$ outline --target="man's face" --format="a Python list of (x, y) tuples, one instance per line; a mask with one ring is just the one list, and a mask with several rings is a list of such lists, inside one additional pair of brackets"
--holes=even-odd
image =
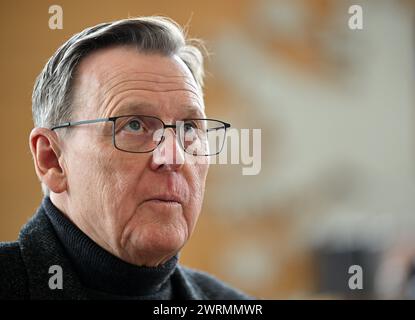
[[(84, 125), (69, 128), (70, 133), (62, 138), (62, 156), (67, 178), (67, 199), (64, 206), (67, 215), (90, 237), (108, 251), (128, 262), (140, 265), (153, 266), (164, 262), (179, 251), (189, 238), (194, 228), (201, 209), (208, 166), (207, 162), (194, 161), (187, 163), (186, 158), (193, 156), (185, 153), (176, 140), (173, 129), (166, 129), (162, 147), (151, 153), (127, 153), (114, 148), (107, 126), (111, 127), (112, 123)], [(143, 54), (131, 47), (115, 47), (94, 52), (82, 61), (77, 72), (74, 95), (74, 121), (133, 114), (156, 116), (168, 124), (188, 118), (205, 118), (202, 96), (190, 72), (180, 59), (153, 54)], [(162, 201), (172, 198), (177, 201)], [(171, 159), (177, 162), (172, 164)]]

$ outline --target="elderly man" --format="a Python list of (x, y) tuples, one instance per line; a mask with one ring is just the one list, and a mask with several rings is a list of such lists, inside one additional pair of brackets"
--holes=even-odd
[(101, 24), (87, 29), (73, 36), (49, 60), (37, 79), (33, 94), (33, 115), (35, 127), (30, 134), (30, 146), (37, 175), (40, 179), (45, 196), (38, 211), (21, 231), (18, 242), (0, 244), (0, 298), (55, 299), (243, 299), (249, 297), (207, 274), (178, 265), (178, 254), (193, 232), (201, 209), (210, 156), (221, 152), (229, 123), (206, 118), (202, 93), (203, 79), (203, 58), (201, 52), (185, 38), (180, 28), (171, 20), (160, 17), (143, 17)]

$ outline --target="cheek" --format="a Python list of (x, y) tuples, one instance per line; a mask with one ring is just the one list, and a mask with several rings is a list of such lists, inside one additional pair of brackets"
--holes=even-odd
[(121, 226), (133, 215), (136, 209), (138, 200), (137, 195), (140, 184), (138, 182), (142, 180), (142, 176), (145, 170), (145, 161), (144, 157), (137, 157), (132, 160), (128, 156), (120, 153), (120, 151), (115, 150), (109, 157), (100, 160), (99, 179), (102, 190), (97, 191), (101, 194), (101, 201), (103, 209), (107, 211), (110, 219), (114, 225)]
[[(99, 188), (101, 183), (100, 178), (100, 162), (95, 155), (94, 147), (79, 143), (75, 148), (71, 148), (67, 154), (66, 171), (67, 178), (68, 180), (69, 190), (72, 196), (81, 197), (88, 197), (96, 193), (96, 188)], [(91, 199), (92, 202), (95, 199)]]
[(194, 190), (195, 194), (200, 194), (201, 198), (200, 201), (204, 200), (203, 199), (203, 196), (205, 188), (205, 184), (208, 170), (209, 166), (208, 164), (197, 164), (199, 165), (195, 165), (193, 170), (194, 174)]
[(119, 221), (129, 217), (111, 217), (111, 212), (121, 212), (127, 216), (130, 208), (132, 206), (130, 198), (134, 195), (136, 186), (144, 167), (139, 158), (132, 160), (128, 158), (128, 154), (121, 153), (110, 145), (96, 143), (83, 146), (80, 143), (77, 149), (72, 151), (68, 167), (68, 177), (69, 183), (77, 197), (82, 199), (82, 203), (88, 202), (90, 207), (94, 206), (104, 217), (107, 220)]
[(188, 217), (186, 217), (192, 221), (189, 221), (192, 226), (195, 224), (200, 212), (203, 202), (205, 187), (206, 178), (208, 170), (208, 165), (202, 165), (198, 165), (192, 166), (191, 171), (191, 177), (189, 180), (190, 198), (189, 200)]
[(118, 199), (132, 192), (131, 188), (134, 187), (134, 181), (137, 177), (139, 170), (137, 165), (133, 168), (131, 164), (127, 161), (123, 161), (122, 155), (118, 155), (113, 152), (111, 152), (108, 156), (104, 157), (100, 157), (98, 161), (99, 164), (97, 169), (99, 176), (99, 180), (104, 187), (103, 193), (104, 193), (113, 199)]

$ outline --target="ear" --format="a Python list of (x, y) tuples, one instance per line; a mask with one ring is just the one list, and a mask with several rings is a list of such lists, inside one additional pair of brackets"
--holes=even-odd
[(53, 193), (61, 193), (67, 190), (67, 181), (65, 172), (59, 161), (61, 155), (61, 151), (58, 142), (58, 138), (55, 132), (46, 128), (34, 128), (30, 134), (29, 143), (34, 162), (36, 173), (40, 181), (44, 183)]

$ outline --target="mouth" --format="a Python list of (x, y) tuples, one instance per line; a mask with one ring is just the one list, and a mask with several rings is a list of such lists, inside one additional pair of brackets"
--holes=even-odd
[(180, 197), (171, 195), (160, 195), (162, 196), (157, 196), (147, 199), (142, 203), (148, 203), (162, 205), (175, 206), (183, 204), (182, 203), (182, 199), (181, 201)]

